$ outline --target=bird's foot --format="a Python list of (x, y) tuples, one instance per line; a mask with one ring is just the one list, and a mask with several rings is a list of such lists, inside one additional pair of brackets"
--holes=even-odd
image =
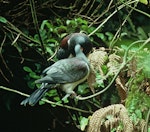
[(65, 95), (62, 99), (63, 102), (69, 102), (68, 99), (68, 97), (71, 97), (72, 99), (76, 97), (77, 95), (73, 90), (72, 92)]
[(74, 92), (70, 94), (70, 97), (73, 98), (71, 99), (76, 98), (77, 94)]

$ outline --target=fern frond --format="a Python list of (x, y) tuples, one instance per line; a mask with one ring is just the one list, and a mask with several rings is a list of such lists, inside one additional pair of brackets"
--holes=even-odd
[(94, 67), (94, 69), (99, 71), (102, 76), (104, 74), (102, 70), (102, 67), (106, 62), (108, 58), (108, 56), (107, 52), (103, 49), (94, 49), (94, 50), (88, 57), (89, 60), (92, 67)]
[[(95, 112), (94, 113), (91, 117), (89, 123), (87, 130), (87, 132), (103, 132), (104, 130), (107, 131), (111, 131), (110, 128), (114, 128), (113, 127), (118, 125), (121, 121), (123, 125), (123, 131), (121, 132), (133, 132), (133, 126), (132, 122), (129, 117), (128, 114), (128, 113), (125, 107), (121, 104), (114, 104), (116, 105), (111, 105), (107, 107), (103, 108), (100, 109)], [(108, 121), (106, 117), (111, 115), (112, 117), (112, 119)]]
[(109, 62), (107, 64), (108, 69), (108, 73), (106, 74), (110, 75), (113, 75), (118, 72), (118, 70), (120, 66), (121, 61), (121, 57), (114, 53), (110, 55), (109, 56)]

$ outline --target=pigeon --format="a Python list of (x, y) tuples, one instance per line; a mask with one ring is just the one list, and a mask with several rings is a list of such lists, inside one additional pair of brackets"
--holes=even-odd
[[(88, 60), (86, 56), (83, 52), (82, 50), (83, 50), (80, 44), (76, 44), (74, 49), (75, 53), (75, 57), (71, 58), (62, 59), (56, 62), (50, 66), (45, 69), (42, 73), (42, 77), (34, 82), (37, 83), (41, 83), (41, 87), (36, 90), (27, 98), (21, 102), (21, 106), (22, 105), (26, 106), (28, 104), (32, 106), (34, 106), (45, 94), (48, 91), (52, 88), (59, 86), (60, 89), (66, 93), (65, 97), (63, 99), (68, 97), (73, 94), (75, 94), (74, 90), (79, 84), (83, 82), (88, 78), (90, 71), (90, 65)], [(74, 39), (70, 39), (69, 41), (71, 41), (68, 43), (74, 42)]]

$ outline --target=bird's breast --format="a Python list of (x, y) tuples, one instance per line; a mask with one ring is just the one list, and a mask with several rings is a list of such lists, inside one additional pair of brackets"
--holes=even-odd
[(72, 92), (77, 86), (78, 85), (83, 82), (88, 78), (90, 71), (90, 69), (87, 65), (88, 70), (87, 74), (81, 79), (78, 80), (78, 81), (64, 84), (61, 85), (61, 88), (64, 92), (69, 94), (72, 93)]

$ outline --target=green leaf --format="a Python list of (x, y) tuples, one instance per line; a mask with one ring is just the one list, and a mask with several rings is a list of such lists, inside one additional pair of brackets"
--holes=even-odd
[(36, 82), (35, 86), (38, 88), (42, 87), (41, 86), (41, 84), (37, 84)]
[(27, 82), (28, 87), (32, 89), (34, 89), (35, 85), (35, 83), (31, 80)]
[(125, 50), (129, 49), (128, 48), (128, 46), (126, 45), (121, 45), (121, 48)]
[(48, 95), (50, 97), (58, 96), (57, 95), (57, 90), (55, 89), (51, 89), (50, 91), (45, 94)]
[(89, 23), (87, 21), (82, 19), (83, 18), (78, 18), (76, 19), (75, 20), (75, 21), (82, 24), (87, 25)]
[(69, 101), (68, 98), (63, 98), (63, 102), (66, 103), (70, 102)]
[(68, 33), (62, 33), (60, 36), (60, 38), (64, 38), (67, 34)]
[(53, 31), (54, 28), (52, 24), (51, 23), (50, 24), (48, 20), (44, 20), (41, 25), (40, 30), (44, 30), (45, 26), (51, 31)]
[(34, 37), (34, 41), (35, 39), (38, 43), (39, 41), (40, 43), (39, 38), (38, 34), (35, 34)]
[(32, 69), (26, 66), (23, 67), (24, 71), (29, 72), (33, 72)]
[(62, 19), (58, 18), (54, 20), (56, 21), (58, 25), (63, 25)]
[(35, 63), (36, 69), (37, 74), (38, 73), (41, 72), (41, 65), (37, 63)]
[(0, 16), (0, 22), (3, 23), (7, 23), (7, 19), (3, 18), (5, 17)]
[(114, 128), (110, 131), (112, 132), (116, 132), (116, 128)]
[(111, 41), (114, 35), (110, 32), (108, 32), (104, 33), (108, 36), (108, 40)]
[(56, 104), (61, 104), (62, 102), (62, 100), (60, 100), (54, 104), (50, 105), (53, 107), (56, 107), (58, 105)]
[(59, 101), (61, 101), (59, 97), (57, 96), (58, 97), (54, 97), (54, 100), (58, 102)]
[(58, 30), (66, 31), (67, 29), (67, 27), (62, 25), (56, 28)]
[(41, 77), (37, 75), (36, 74), (35, 72), (31, 72), (30, 71), (29, 76), (34, 79), (39, 79)]
[(66, 24), (69, 25), (71, 22), (71, 20), (66, 20)]
[(143, 29), (144, 28), (138, 27), (137, 30), (139, 39), (147, 39), (147, 35)]
[(136, 108), (135, 112), (138, 118), (142, 119), (142, 114), (141, 110), (137, 109)]
[(80, 124), (81, 131), (84, 131), (86, 127), (88, 124), (88, 118), (82, 117), (81, 115), (80, 119), (81, 117)]
[(106, 38), (104, 34), (102, 33), (94, 33), (96, 34), (98, 38), (103, 39), (101, 40), (106, 41)]
[(52, 39), (48, 39), (47, 42), (48, 43), (56, 43), (58, 41), (56, 39), (50, 38)]
[(87, 25), (83, 25), (82, 24), (81, 29), (84, 31), (88, 30), (89, 27)]
[(40, 100), (39, 103), (39, 105), (41, 105), (45, 104), (45, 101)]
[(50, 48), (52, 47), (46, 47), (46, 51), (52, 56), (54, 53), (52, 49)]
[(104, 80), (103, 80), (101, 75), (98, 73), (96, 73), (96, 81), (97, 87), (101, 87), (104, 88)]
[(89, 92), (89, 89), (87, 84), (85, 83), (78, 86), (78, 94), (85, 94)]
[[(100, 66), (102, 67), (102, 70), (105, 75), (108, 71), (108, 67), (105, 65)], [(107, 56), (104, 58), (102, 59), (108, 60), (108, 57)]]
[(141, 67), (144, 74), (147, 78), (150, 78), (150, 66), (149, 68), (150, 60), (150, 55), (148, 51), (146, 52), (141, 52), (139, 56), (138, 63), (138, 68), (141, 69)]
[(148, 4), (148, 0), (140, 0), (138, 1), (146, 5)]

